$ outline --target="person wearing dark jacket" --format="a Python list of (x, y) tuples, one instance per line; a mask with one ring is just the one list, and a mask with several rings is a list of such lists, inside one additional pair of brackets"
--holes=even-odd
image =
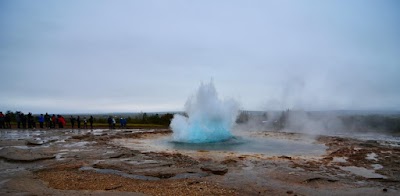
[(94, 120), (93, 116), (90, 116), (89, 121), (91, 129), (93, 129), (93, 122)]
[(11, 115), (8, 113), (6, 113), (5, 118), (5, 126), (6, 128), (11, 129)]
[(3, 113), (1, 111), (0, 114), (0, 127), (1, 129), (5, 129), (5, 117)]
[(78, 116), (77, 119), (77, 125), (78, 129), (80, 129), (81, 119), (80, 121), (80, 116)]
[(110, 115), (107, 120), (107, 121), (109, 125), (109, 129), (112, 129), (112, 118)]
[(51, 119), (49, 114), (46, 112), (45, 117), (44, 115), (45, 120), (45, 124), (46, 128), (51, 128), (51, 120), (49, 119)]
[(32, 127), (32, 118), (33, 118), (31, 113), (29, 112), (27, 116), (28, 128), (31, 129)]
[(25, 114), (21, 112), (20, 117), (22, 124), (22, 128), (25, 129), (26, 129), (26, 125), (27, 121), (26, 115), (23, 115)]
[(21, 123), (20, 112), (16, 112), (15, 118), (17, 123), (17, 127), (18, 129), (21, 128)]
[(76, 120), (72, 115), (70, 116), (71, 128), (73, 129), (74, 128), (75, 120)]

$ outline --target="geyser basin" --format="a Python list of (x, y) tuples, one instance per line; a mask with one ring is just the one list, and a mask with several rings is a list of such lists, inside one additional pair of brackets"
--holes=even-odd
[(218, 153), (220, 152), (225, 153), (252, 154), (262, 154), (266, 156), (279, 156), (283, 155), (288, 156), (319, 156), (325, 154), (327, 147), (322, 144), (317, 144), (312, 140), (307, 139), (301, 140), (297, 139), (293, 141), (290, 137), (277, 139), (262, 135), (258, 136), (247, 136), (233, 137), (225, 141), (209, 143), (193, 143), (175, 142), (171, 136), (162, 136), (150, 139), (120, 139), (114, 140), (117, 144), (128, 148), (146, 151), (155, 151), (159, 152), (168, 151), (173, 151), (181, 153), (195, 153), (203, 151), (208, 151), (211, 153)]

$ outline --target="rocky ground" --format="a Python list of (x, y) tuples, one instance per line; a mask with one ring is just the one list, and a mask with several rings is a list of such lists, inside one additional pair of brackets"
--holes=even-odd
[[(362, 195), (398, 195), (400, 190), (400, 147), (398, 142), (388, 142), (377, 140), (360, 140), (342, 137), (322, 136), (315, 138), (315, 142), (326, 146), (326, 152), (319, 156), (293, 156), (289, 155), (271, 156), (267, 154), (254, 153), (218, 152), (203, 150), (189, 152), (185, 151), (161, 149), (153, 150), (144, 148), (141, 141), (171, 135), (171, 130), (150, 130), (136, 129), (114, 130), (101, 129), (93, 130), (1, 130), (0, 137), (0, 194), (5, 195), (153, 195)], [(257, 137), (262, 137), (279, 139), (283, 138), (295, 140), (301, 138), (300, 134), (276, 132), (259, 132)], [(130, 141), (129, 146), (122, 143), (126, 140)]]

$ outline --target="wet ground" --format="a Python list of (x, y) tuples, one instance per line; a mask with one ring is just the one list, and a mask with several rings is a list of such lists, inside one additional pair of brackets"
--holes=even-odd
[(154, 130), (136, 129), (114, 130), (101, 129), (93, 130), (0, 130), (0, 195), (102, 195), (264, 195), (400, 195), (400, 139), (392, 137), (372, 137), (326, 136), (313, 136), (291, 133), (262, 131), (238, 134), (230, 140), (217, 144), (201, 144), (193, 145), (171, 142), (171, 130)]

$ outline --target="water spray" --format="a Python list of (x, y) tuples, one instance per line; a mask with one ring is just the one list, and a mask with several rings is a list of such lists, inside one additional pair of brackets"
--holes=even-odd
[(216, 90), (212, 81), (207, 84), (201, 84), (195, 96), (189, 98), (185, 105), (185, 111), (187, 116), (176, 114), (172, 120), (171, 125), (170, 125), (173, 131), (173, 139), (175, 142), (194, 143), (207, 143), (225, 141), (232, 138), (231, 129), (235, 122), (239, 110), (238, 103), (232, 99), (223, 100), (219, 98)]

